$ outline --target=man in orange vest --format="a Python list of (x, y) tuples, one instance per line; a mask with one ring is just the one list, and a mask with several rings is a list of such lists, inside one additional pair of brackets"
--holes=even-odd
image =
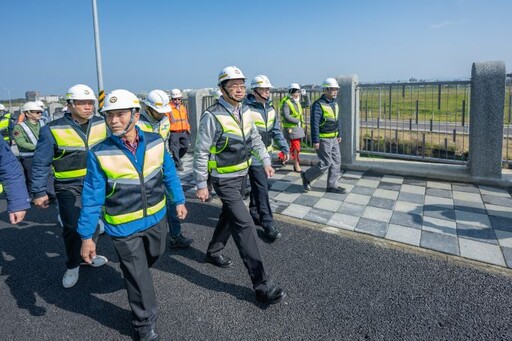
[(170, 131), (169, 148), (171, 151), (176, 167), (179, 171), (184, 171), (181, 159), (187, 151), (190, 145), (190, 123), (189, 125), (187, 110), (185, 106), (182, 102), (182, 92), (178, 89), (171, 89), (171, 104), (172, 111), (168, 113), (170, 124)]

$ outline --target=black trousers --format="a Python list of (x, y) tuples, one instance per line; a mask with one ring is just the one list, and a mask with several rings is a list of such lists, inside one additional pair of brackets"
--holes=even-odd
[[(31, 187), (30, 189), (31, 183), (32, 165), (33, 157), (31, 156), (27, 156), (25, 157), (20, 157), (20, 162), (23, 168), (26, 181), (27, 188), (30, 194), (31, 190)], [(46, 190), (47, 194), (51, 197), (55, 197), (54, 181), (53, 176), (51, 171), (50, 173), (47, 180), (46, 186)]]
[(264, 227), (268, 227), (272, 225), (273, 221), (273, 216), (270, 204), (268, 192), (270, 186), (265, 173), (263, 166), (260, 165), (256, 166), (250, 166), (248, 171), (251, 188), (249, 210), (254, 222)]
[(169, 148), (172, 154), (173, 159), (177, 168), (182, 165), (181, 158), (185, 155), (189, 148), (190, 144), (190, 136), (188, 132), (184, 131), (185, 132), (171, 132), (169, 142)]
[(227, 178), (212, 177), (212, 184), (217, 194), (223, 203), (222, 210), (211, 241), (208, 247), (207, 253), (213, 256), (220, 255), (231, 235), (232, 236), (251, 279), (254, 290), (265, 290), (269, 277), (265, 271), (259, 249), (257, 244), (256, 231), (252, 218), (242, 199), (243, 193), (245, 189), (245, 176), (241, 177)]
[(163, 218), (159, 223), (145, 230), (126, 237), (112, 238), (114, 246), (120, 261), (120, 267), (122, 271), (125, 282), (128, 295), (128, 299), (132, 312), (132, 323), (139, 334), (145, 333), (155, 327), (158, 311), (155, 293), (152, 278), (149, 269), (158, 259), (164, 252), (167, 233), (166, 221)]
[[(82, 185), (65, 185), (56, 183), (55, 187), (60, 217), (62, 222), (63, 228), (62, 234), (65, 246), (66, 254), (66, 266), (68, 270), (79, 266), (82, 260), (80, 252), (82, 241), (80, 235), (76, 232), (82, 204)], [(98, 225), (93, 237), (96, 244), (99, 234), (99, 227)]]

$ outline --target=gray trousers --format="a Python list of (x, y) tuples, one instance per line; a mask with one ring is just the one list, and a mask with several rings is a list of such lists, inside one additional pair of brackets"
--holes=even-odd
[(337, 138), (320, 138), (320, 147), (316, 152), (319, 159), (319, 162), (314, 166), (308, 169), (305, 173), (305, 178), (310, 182), (321, 176), (327, 169), (328, 171), (327, 188), (337, 188), (336, 184), (341, 172), (341, 159), (339, 143), (338, 144)]

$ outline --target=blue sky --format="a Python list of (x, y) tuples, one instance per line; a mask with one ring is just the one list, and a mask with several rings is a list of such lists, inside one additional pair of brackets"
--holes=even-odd
[[(437, 79), (470, 78), (471, 64), (476, 61), (503, 60), (509, 73), (512, 68), (512, 45), (510, 41), (510, 19), (512, 0), (440, 0), (332, 1), (326, 5), (324, 1), (245, 1), (97, 0), (99, 17), (104, 83), (106, 90), (122, 88), (137, 92), (155, 89), (215, 87), (218, 71), (227, 65), (237, 65), (249, 79), (258, 74), (267, 74), (275, 86), (285, 86), (292, 82), (316, 85), (329, 76), (357, 74), (362, 82), (407, 80), (411, 77), (430, 80)], [(97, 84), (91, 0), (2, 0), (0, 71), (0, 99), (23, 97), (26, 90), (38, 90), (44, 95), (63, 95), (68, 87), (81, 82), (97, 90)]]

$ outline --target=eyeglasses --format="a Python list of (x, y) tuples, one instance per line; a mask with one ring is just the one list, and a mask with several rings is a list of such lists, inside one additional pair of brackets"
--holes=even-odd
[(30, 110), (32, 111), (28, 111), (33, 114), (37, 113), (42, 114), (42, 111), (38, 111)]
[(229, 89), (238, 90), (246, 90), (246, 86), (243, 84), (234, 84), (230, 86)]

